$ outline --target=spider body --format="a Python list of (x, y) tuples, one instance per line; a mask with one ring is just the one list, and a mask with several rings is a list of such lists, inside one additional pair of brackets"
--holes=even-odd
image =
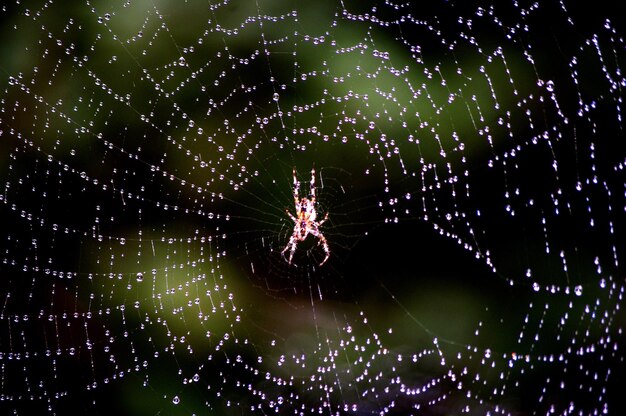
[(293, 169), (293, 193), (295, 208), (295, 215), (286, 210), (287, 214), (294, 222), (294, 227), (293, 232), (286, 247), (282, 250), (281, 254), (284, 258), (286, 251), (290, 250), (288, 261), (291, 264), (298, 242), (304, 241), (310, 234), (319, 239), (318, 244), (321, 245), (325, 253), (325, 257), (319, 266), (324, 264), (330, 256), (330, 252), (327, 241), (319, 228), (328, 219), (328, 212), (321, 221), (317, 222), (315, 183), (315, 169), (311, 169), (310, 192), (310, 198), (304, 197), (300, 199), (299, 192), (300, 183), (297, 179), (295, 168)]

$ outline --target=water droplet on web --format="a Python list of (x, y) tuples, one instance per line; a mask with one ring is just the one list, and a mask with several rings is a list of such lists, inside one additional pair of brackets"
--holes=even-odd
[(576, 296), (581, 296), (583, 292), (583, 289), (581, 285), (576, 285), (574, 289), (574, 292)]
[(180, 403), (180, 399), (179, 396), (174, 396), (172, 400), (172, 402), (175, 406), (176, 405)]

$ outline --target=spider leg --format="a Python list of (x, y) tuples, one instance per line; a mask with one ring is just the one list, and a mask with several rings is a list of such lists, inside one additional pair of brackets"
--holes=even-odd
[(297, 220), (295, 216), (288, 211), (290, 210), (285, 209), (286, 212), (291, 219), (292, 221), (297, 222)]
[(325, 257), (321, 263), (320, 262), (320, 266), (324, 264), (328, 259), (330, 255), (330, 252), (327, 241), (321, 232), (320, 234), (319, 232), (319, 239), (325, 253)]
[(311, 199), (312, 203), (315, 203), (316, 199), (315, 188), (315, 168), (312, 168), (311, 172), (310, 189)]
[(300, 202), (299, 193), (299, 187), (300, 183), (297, 179), (295, 166), (293, 169), (293, 186), (294, 184), (293, 190), (293, 194), (296, 207), (298, 207)]
[(325, 253), (325, 257), (321, 263), (320, 264), (321, 267), (328, 259), (330, 255), (330, 252), (327, 240), (326, 239), (322, 233), (316, 227), (313, 229), (311, 229), (310, 233), (319, 239), (318, 245), (320, 245), (321, 244), (323, 249)]
[(322, 220), (317, 223), (317, 226), (319, 226), (323, 224), (328, 218), (328, 212), (327, 212)]
[[(283, 250), (282, 249), (281, 256), (290, 264), (291, 264), (294, 253), (296, 249), (297, 244), (297, 240), (294, 234), (290, 238), (288, 243)], [(291, 248), (289, 257), (288, 261), (283, 254), (290, 248)]]

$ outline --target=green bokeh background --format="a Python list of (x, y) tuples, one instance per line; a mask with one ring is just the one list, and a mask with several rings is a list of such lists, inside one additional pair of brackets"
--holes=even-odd
[[(535, 125), (556, 126), (571, 134), (548, 101), (543, 79), (554, 82), (564, 112), (575, 112), (576, 93), (588, 99), (607, 89), (595, 60), (579, 67), (580, 85), (573, 85), (565, 57), (601, 22), (601, 12), (577, 24), (574, 38), (562, 21), (533, 15), (527, 22), (533, 29), (510, 40), (487, 21), (478, 19), (477, 44), (460, 42), (452, 52), (446, 39), (462, 31), (453, 16), (469, 13), (471, 6), (440, 4), (409, 7), (404, 13), (436, 22), (443, 35), (425, 26), (414, 32), (341, 18), (341, 6), (327, 0), (312, 3), (287, 1), (232, 2), (214, 9), (199, 1), (92, 2), (44, 7), (42, 3), (9, 6), (0, 16), (0, 87), (3, 97), (0, 173), (13, 186), (6, 195), (22, 209), (39, 213), (47, 221), (92, 231), (105, 238), (74, 238), (12, 222), (3, 233), (16, 239), (14, 251), (26, 265), (32, 257), (25, 241), (39, 239), (38, 258), (50, 259), (54, 269), (80, 271), (74, 279), (40, 282), (39, 274), (0, 268), (8, 292), (18, 299), (11, 307), (23, 314), (93, 313), (98, 315), (87, 327), (99, 353), (68, 359), (60, 368), (78, 367), (76, 380), (58, 382), (69, 391), (68, 398), (55, 401), (59, 414), (96, 407), (104, 414), (183, 414), (231, 411), (207, 389), (222, 384), (224, 368), (205, 362), (218, 343), (207, 334), (231, 333), (249, 348), (227, 343), (224, 351), (278, 375), (283, 371), (274, 364), (278, 356), (316, 350), (318, 343), (365, 311), (368, 325), (355, 325), (355, 335), (364, 338), (383, 333), (386, 347), (401, 354), (432, 347), (435, 337), (451, 357), (475, 344), (502, 356), (518, 351), (540, 355), (562, 350), (578, 330), (571, 320), (562, 329), (564, 341), (536, 329), (542, 341), (517, 343), (526, 313), (534, 324), (542, 318), (529, 304), (550, 304), (546, 327), (568, 310), (571, 297), (534, 292), (524, 274), (531, 265), (539, 283), (585, 287), (571, 314), (600, 298), (608, 310), (615, 307), (596, 283), (590, 258), (606, 258), (624, 239), (588, 228), (579, 213), (585, 205), (572, 191), (578, 177), (589, 172), (582, 144), (589, 142), (589, 126), (580, 125), (577, 148), (570, 136), (554, 139), (554, 149), (529, 144), (538, 129), (531, 127), (526, 110), (532, 111)], [(306, 190), (310, 166), (315, 166), (327, 185), (319, 190), (320, 207), (331, 216), (323, 231), (331, 243), (332, 259), (326, 270), (318, 267), (315, 241), (304, 244), (296, 257), (302, 266), (290, 269), (279, 257), (293, 226), (283, 210), (292, 208), (292, 170), (294, 165)], [(559, 183), (575, 208), (568, 219), (550, 225), (550, 240), (576, 252), (577, 263), (566, 277), (557, 254), (546, 255), (539, 215), (518, 199), (519, 215), (512, 220), (504, 211), (508, 182), (547, 208)], [(445, 212), (466, 212), (479, 232), (477, 245), (490, 248), (498, 273), (451, 237), (441, 236), (434, 223), (461, 235), (462, 243), (473, 244), (458, 218), (445, 224)], [(536, 383), (552, 370), (537, 363), (533, 373), (520, 376), (521, 387), (502, 403), (523, 415), (535, 407)], [(112, 372), (107, 363), (116, 353), (119, 367), (144, 366), (143, 357), (149, 368), (103, 383), (81, 398), (86, 380)], [(623, 154), (623, 144), (608, 144), (598, 152), (598, 170), (619, 185), (619, 180), (608, 170)], [(488, 168), (488, 161), (519, 146), (528, 152), (507, 170)], [(451, 197), (446, 162), (471, 190), (471, 197)], [(47, 328), (69, 344), (81, 345), (84, 327)], [(409, 194), (408, 214), (396, 215), (388, 205), (389, 195)], [(420, 373), (401, 374), (417, 383), (441, 370), (437, 361), (423, 363)], [(614, 115), (593, 114), (603, 132), (618, 129)], [(370, 12), (373, 2), (343, 2), (354, 14)], [(412, 174), (437, 164), (442, 182), (428, 169), (424, 180), (403, 171), (401, 160)], [(400, 157), (371, 155), (369, 142), (380, 146), (380, 154), (397, 149)], [(470, 368), (497, 385), (498, 371)], [(200, 382), (180, 383), (204, 364)], [(278, 22), (262, 19), (239, 26), (247, 17), (278, 16)], [(197, 310), (209, 311), (223, 301), (208, 321), (198, 317)], [(364, 47), (362, 53), (335, 53), (339, 47)], [(553, 158), (561, 164), (558, 181), (550, 171)], [(104, 354), (101, 350), (110, 336), (121, 338)], [(303, 402), (314, 403), (319, 397), (299, 391)], [(414, 96), (408, 86), (420, 86), (428, 95)], [(318, 106), (288, 115), (288, 109), (314, 104)], [(434, 207), (426, 219), (420, 198)], [(609, 327), (613, 330), (625, 321), (620, 313)], [(227, 375), (231, 379), (252, 377), (244, 372)], [(171, 209), (154, 208), (153, 201), (170, 204)], [(451, 398), (448, 411), (461, 403), (462, 398)], [(416, 54), (402, 40), (423, 47)], [(132, 193), (126, 202), (115, 189)], [(348, 388), (341, 400), (356, 399)], [(174, 354), (162, 352), (175, 340)], [(247, 401), (233, 390), (229, 399)], [(109, 188), (91, 187), (94, 178)], [(439, 183), (443, 191), (421, 187)], [(207, 222), (208, 211), (222, 216)], [(534, 66), (525, 56), (530, 44)], [(399, 225), (384, 221), (400, 216)], [(28, 348), (44, 351), (43, 343)], [(522, 109), (520, 97), (530, 97)], [(414, 133), (420, 147), (408, 139)], [(593, 395), (579, 399), (591, 404)], [(599, 323), (592, 333), (606, 329)]]

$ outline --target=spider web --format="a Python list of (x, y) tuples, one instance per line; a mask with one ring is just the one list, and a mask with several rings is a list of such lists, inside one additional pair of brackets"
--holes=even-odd
[[(137, 1), (60, 3), (51, 0), (7, 3), (0, 14), (0, 170), (1, 174), (0, 409), (6, 413), (233, 414), (618, 414), (624, 370), (623, 335), (625, 150), (623, 125), (624, 54), (623, 21), (602, 1), (591, 9), (568, 2), (435, 2), (427, 5), (388, 1)], [(315, 237), (299, 242), (291, 265), (281, 255), (293, 231), (293, 169), (301, 182), (300, 195), (308, 193), (311, 168), (316, 168), (317, 217), (329, 216), (320, 229), (331, 247), (329, 262), (319, 266), (325, 254)]]

